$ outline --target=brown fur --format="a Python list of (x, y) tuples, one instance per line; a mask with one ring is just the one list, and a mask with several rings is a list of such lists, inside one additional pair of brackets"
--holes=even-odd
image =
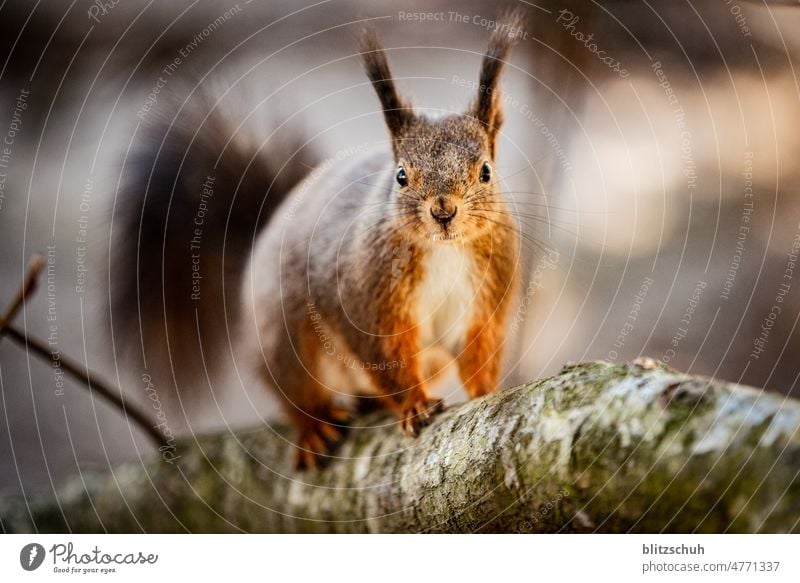
[[(259, 237), (245, 284), (248, 327), (257, 334), (251, 346), (258, 346), (259, 365), (267, 381), (281, 395), (299, 435), (297, 459), (299, 467), (314, 466), (341, 435), (347, 416), (339, 404), (346, 392), (373, 391), (383, 405), (396, 413), (404, 433), (415, 436), (442, 404), (428, 396), (427, 387), (445, 359), (455, 363), (470, 397), (485, 395), (497, 387), (508, 309), (517, 287), (518, 229), (507, 209), (494, 172), (487, 183), (480, 180), (484, 164), (494, 165), (498, 129), (502, 119), (497, 82), (514, 40), (494, 33), (481, 70), (482, 91), (466, 113), (433, 120), (417, 115), (398, 94), (376, 33), (366, 32), (362, 45), (365, 67), (380, 100), (392, 139), (392, 153), (376, 152), (340, 164), (305, 183), (283, 205), (296, 210), (277, 218)], [(364, 388), (347, 378), (354, 368), (366, 370)], [(326, 382), (324, 377), (341, 362), (341, 380)], [(407, 186), (399, 185), (396, 176), (398, 166), (406, 172)], [(435, 217), (455, 213), (449, 223)], [(438, 362), (428, 358), (436, 350)], [(453, 262), (463, 261), (463, 272)], [(461, 312), (447, 311), (455, 305)]]

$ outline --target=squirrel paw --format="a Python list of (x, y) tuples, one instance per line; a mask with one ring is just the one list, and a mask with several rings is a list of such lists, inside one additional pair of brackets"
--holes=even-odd
[(470, 399), (479, 398), (491, 393), (494, 392), (495, 388), (490, 386), (479, 385), (477, 386), (468, 387), (467, 389)]
[(331, 422), (316, 420), (302, 428), (297, 442), (295, 456), (295, 466), (296, 470), (316, 469), (328, 461), (329, 455), (342, 439), (346, 430), (344, 426), (352, 419), (349, 412), (343, 409), (332, 409), (330, 413)]
[(370, 394), (355, 394), (355, 400), (356, 404), (355, 409), (358, 415), (366, 415), (385, 408), (386, 406), (381, 397)]
[(413, 437), (418, 436), (421, 428), (429, 424), (432, 420), (432, 416), (444, 410), (444, 404), (442, 399), (434, 398), (427, 398), (424, 395), (413, 399), (408, 399), (401, 410), (400, 417), (401, 430), (407, 435)]

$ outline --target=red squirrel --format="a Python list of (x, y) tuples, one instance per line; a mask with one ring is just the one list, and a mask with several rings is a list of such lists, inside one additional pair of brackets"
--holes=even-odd
[[(493, 31), (481, 65), (478, 93), (465, 112), (432, 119), (414, 110), (410, 103), (399, 94), (376, 31), (363, 31), (360, 46), (365, 71), (380, 101), (391, 141), (385, 149), (368, 150), (312, 173), (291, 189), (250, 227), (258, 232), (239, 287), (244, 312), (238, 330), (242, 340), (236, 351), (246, 350), (264, 383), (277, 393), (297, 433), (296, 464), (300, 469), (314, 467), (333, 450), (349, 420), (348, 395), (367, 395), (396, 414), (403, 433), (415, 437), (443, 404), (429, 395), (428, 387), (447, 366), (454, 363), (468, 395), (475, 399), (497, 388), (507, 318), (518, 287), (519, 228), (508, 209), (495, 167), (498, 137), (503, 118), (498, 79), (516, 39), (507, 32), (519, 29), (518, 16), (512, 15)], [(253, 156), (243, 165), (233, 195), (262, 201), (266, 185), (253, 185), (278, 174), (275, 170), (252, 174), (261, 157)], [(209, 162), (213, 155), (189, 154), (190, 162)], [(167, 172), (174, 193), (183, 184)], [(162, 266), (162, 278), (169, 278), (169, 256)], [(166, 289), (165, 279), (151, 279), (149, 284)], [(195, 201), (202, 172), (192, 181)], [(238, 165), (228, 171), (235, 177)]]

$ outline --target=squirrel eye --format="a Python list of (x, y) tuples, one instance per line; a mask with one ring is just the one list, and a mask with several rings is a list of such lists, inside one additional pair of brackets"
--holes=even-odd
[(480, 181), (484, 183), (490, 182), (492, 171), (491, 165), (487, 162), (484, 162), (481, 168), (480, 173)]
[(405, 171), (403, 167), (399, 167), (396, 176), (397, 181), (400, 185), (401, 186), (407, 186), (408, 182), (407, 176)]

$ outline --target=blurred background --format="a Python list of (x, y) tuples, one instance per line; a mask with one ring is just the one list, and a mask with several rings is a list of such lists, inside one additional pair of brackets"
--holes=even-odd
[[(109, 286), (125, 266), (114, 253), (125, 156), (140, 144), (141, 127), (170, 113), (170, 103), (192, 102), (199, 95), (224, 95), (228, 115), (261, 140), (286, 121), (280, 131), (304, 136), (318, 160), (383, 143), (387, 137), (378, 103), (361, 70), (355, 40), (360, 21), (374, 19), (383, 36), (400, 89), (430, 114), (461, 110), (472, 100), (479, 63), (494, 19), (502, 7), (519, 5), (528, 20), (503, 81), (506, 117), (497, 167), (518, 207), (525, 243), (526, 293), (514, 315), (506, 355), (505, 386), (557, 372), (565, 362), (598, 359), (626, 362), (645, 354), (683, 370), (795, 395), (800, 363), (800, 273), (796, 264), (800, 238), (800, 85), (796, 69), (800, 47), (800, 8), (793, 2), (722, 0), (539, 1), (535, 2), (295, 0), (248, 1), (128, 0), (45, 2), (5, 0), (0, 7), (0, 301), (9, 304), (35, 251), (49, 260), (39, 289), (15, 320), (16, 325), (89, 368), (148, 411), (152, 399), (141, 368), (125, 357), (108, 311)], [(6, 338), (0, 340), (0, 491), (13, 493), (51, 487), (66, 475), (148, 455), (154, 450), (143, 434), (84, 386), (60, 375), (53, 365)], [(236, 362), (236, 354), (209, 383), (215, 398), (195, 408), (168, 398), (179, 378), (153, 377), (175, 434), (252, 426), (279, 418), (273, 399)], [(452, 376), (441, 390), (451, 402), (462, 398)]]

